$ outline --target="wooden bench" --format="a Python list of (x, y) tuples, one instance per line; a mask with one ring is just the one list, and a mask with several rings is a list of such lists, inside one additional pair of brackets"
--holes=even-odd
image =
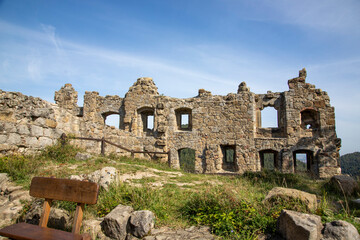
[[(76, 180), (51, 178), (39, 177), (33, 177), (30, 188), (30, 195), (39, 198), (45, 198), (42, 213), (40, 220), (39, 225), (35, 225), (24, 223), (19, 223), (0, 229), (0, 235), (14, 239), (26, 240), (59, 239), (68, 240), (66, 239), (79, 240), (91, 239), (89, 235), (87, 234), (80, 235), (80, 230), (83, 214), (85, 204), (96, 204), (99, 190), (99, 185), (95, 183)], [(76, 202), (77, 204), (74, 220), (71, 233), (55, 229), (47, 228), (51, 205), (53, 200), (58, 200)]]

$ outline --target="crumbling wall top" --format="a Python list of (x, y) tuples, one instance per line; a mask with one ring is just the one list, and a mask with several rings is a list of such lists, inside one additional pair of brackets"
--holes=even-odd
[(142, 95), (159, 95), (158, 90), (158, 89), (153, 81), (153, 79), (149, 77), (140, 77), (142, 78), (138, 78), (136, 82), (130, 87), (125, 97), (129, 97), (128, 96), (141, 94)]
[(58, 91), (55, 92), (55, 94), (54, 99), (56, 104), (60, 107), (64, 108), (68, 110), (72, 110), (73, 111), (78, 109), (77, 100), (78, 102), (78, 92), (73, 88), (71, 84), (67, 83)]

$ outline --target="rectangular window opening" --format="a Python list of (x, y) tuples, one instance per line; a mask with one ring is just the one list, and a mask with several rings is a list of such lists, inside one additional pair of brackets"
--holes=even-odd
[(188, 129), (189, 127), (189, 118), (190, 118), (189, 114), (181, 114), (181, 129)]
[(146, 129), (153, 130), (154, 126), (154, 116), (152, 115), (147, 115), (146, 128)]

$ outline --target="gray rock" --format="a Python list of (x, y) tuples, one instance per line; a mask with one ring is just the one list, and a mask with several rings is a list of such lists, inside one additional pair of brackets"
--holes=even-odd
[(41, 148), (44, 148), (45, 147), (53, 144), (53, 140), (47, 137), (40, 137), (39, 140), (39, 144)]
[(344, 193), (349, 196), (354, 194), (358, 189), (359, 187), (357, 183), (352, 177), (345, 175), (337, 175), (330, 178), (330, 184), (336, 188), (339, 193)]
[(316, 215), (306, 214), (288, 210), (282, 210), (282, 211), (278, 220), (277, 226), (277, 230), (284, 239), (289, 240), (321, 240), (321, 231), (323, 226), (321, 222), (321, 217)]
[(76, 160), (84, 161), (91, 158), (92, 156), (92, 155), (88, 153), (84, 153), (78, 152), (75, 157)]
[(142, 210), (144, 211), (136, 211), (131, 214), (129, 222), (130, 229), (130, 233), (136, 237), (141, 238), (150, 234), (152, 229), (154, 228), (155, 222), (155, 216), (153, 212), (146, 210)]
[(43, 128), (38, 126), (32, 125), (31, 126), (31, 135), (37, 137), (43, 136)]
[(358, 232), (356, 228), (351, 224), (345, 221), (339, 220), (330, 223), (326, 223), (323, 232), (323, 236), (322, 240), (360, 240), (360, 237)]
[(106, 190), (107, 190), (111, 183), (120, 181), (119, 180), (119, 172), (116, 168), (112, 167), (105, 167), (100, 170), (94, 172), (88, 175), (88, 179), (93, 182), (95, 182), (97, 183)]
[(317, 206), (317, 200), (316, 195), (305, 192), (299, 190), (287, 188), (277, 187), (275, 187), (268, 193), (263, 202), (265, 202), (263, 203), (271, 202), (272, 199), (277, 198), (282, 198), (286, 200), (299, 200), (306, 205), (309, 210), (315, 210)]
[(133, 212), (133, 208), (129, 206), (119, 205), (114, 209), (109, 213), (109, 214), (105, 216), (104, 220), (101, 223), (101, 228), (105, 235), (111, 238), (122, 240), (125, 240), (127, 235), (127, 229), (128, 221), (132, 212)]
[(101, 220), (95, 219), (91, 219), (93, 220), (87, 220), (83, 221), (82, 225), (83, 231), (84, 233), (88, 233), (91, 237), (91, 239), (111, 239), (107, 237), (104, 234), (101, 229), (101, 225), (102, 219)]
[(0, 189), (2, 185), (2, 184), (8, 182), (9, 182), (10, 179), (9, 178), (7, 173), (0, 173)]
[(140, 239), (134, 236), (129, 233), (128, 233), (126, 237), (126, 240), (137, 240)]
[(7, 140), (7, 135), (0, 135), (0, 144), (2, 144), (6, 142)]
[(7, 143), (11, 145), (16, 145), (20, 143), (21, 142), (21, 138), (19, 134), (14, 133), (10, 133), (8, 139), (7, 138)]
[(38, 109), (34, 109), (31, 113), (31, 115), (30, 113), (31, 117), (45, 117), (45, 118), (50, 114), (50, 110), (46, 108), (36, 108)]
[[(70, 229), (71, 227), (70, 216), (68, 212), (62, 209), (60, 209), (52, 207), (50, 212), (48, 224), (47, 226), (51, 228), (62, 230)], [(41, 207), (39, 203), (34, 203), (29, 211), (25, 216), (25, 222), (31, 224), (38, 225), (42, 211), (42, 205)]]
[(23, 135), (27, 135), (31, 133), (30, 132), (29, 129), (27, 125), (18, 125), (17, 129), (19, 134)]

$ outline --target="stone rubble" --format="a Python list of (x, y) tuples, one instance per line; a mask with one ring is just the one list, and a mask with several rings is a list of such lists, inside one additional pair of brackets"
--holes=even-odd
[(277, 232), (286, 240), (359, 240), (360, 236), (356, 228), (351, 224), (345, 221), (339, 220), (328, 223), (323, 225), (321, 221), (321, 217), (316, 215), (310, 214), (301, 213), (293, 211), (283, 209), (278, 219)]
[(11, 224), (13, 220), (18, 218), (21, 214), (23, 206), (23, 202), (32, 200), (32, 197), (30, 197), (29, 192), (22, 189), (22, 187), (18, 186), (11, 182), (7, 174), (5, 173), (0, 173), (0, 227), (5, 226)]

